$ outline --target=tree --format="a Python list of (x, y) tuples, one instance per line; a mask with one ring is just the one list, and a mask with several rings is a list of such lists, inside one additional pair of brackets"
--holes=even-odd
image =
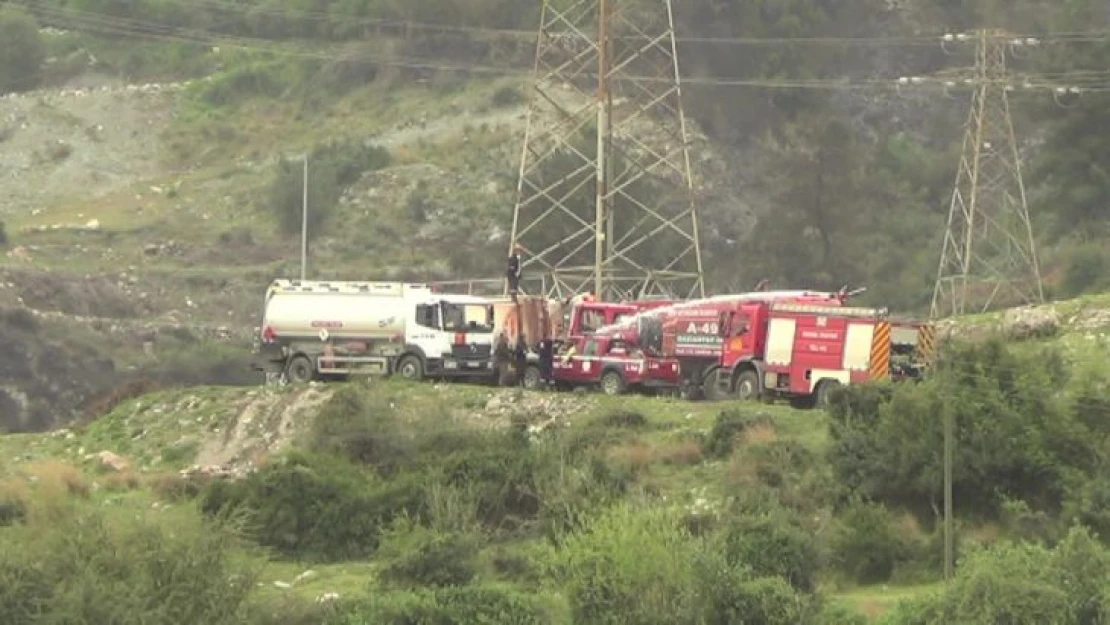
[[(1075, 235), (1081, 238), (1107, 235), (1110, 224), (1110, 142), (1100, 130), (1110, 126), (1110, 98), (1105, 93), (1093, 92), (1084, 94), (1068, 107), (1065, 115), (1054, 103), (1046, 104), (1042, 111), (1048, 130), (1046, 140), (1033, 169), (1031, 181), (1050, 205), (1045, 206), (1056, 218), (1056, 236)], [(1040, 71), (1048, 72), (1076, 71), (1080, 68), (1103, 67), (1110, 61), (1110, 44), (1102, 41), (1095, 43), (1054, 45)], [(1086, 30), (1088, 25), (1105, 19), (1105, 4), (1091, 0), (1080, 0), (1067, 3), (1067, 8), (1056, 25), (1056, 30), (1067, 31)]]
[(29, 90), (39, 85), (41, 78), (41, 67), (46, 57), (46, 48), (38, 29), (38, 25), (32, 16), (21, 7), (10, 3), (0, 6), (0, 94), (4, 93)]
[(787, 125), (782, 133), (768, 138), (766, 144), (773, 161), (771, 178), (774, 208), (760, 219), (752, 234), (749, 250), (749, 262), (758, 268), (759, 277), (766, 277), (780, 283), (835, 287), (860, 276), (859, 265), (852, 260), (859, 253), (846, 242), (865, 225), (864, 215), (871, 211), (873, 193), (866, 175), (869, 158), (865, 148), (844, 121), (819, 112)]

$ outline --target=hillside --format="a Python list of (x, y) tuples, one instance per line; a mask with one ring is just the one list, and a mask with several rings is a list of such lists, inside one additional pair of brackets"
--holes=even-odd
[[(179, 19), (182, 39), (127, 35), (164, 31), (165, 12), (90, 0), (78, 6), (35, 5), (29, 16), (5, 9), (4, 23), (27, 42), (0, 82), (0, 139), (1, 207), (0, 307), (8, 320), (34, 313), (43, 324), (31, 333), (7, 323), (4, 336), (27, 363), (2, 385), (6, 404), (23, 407), (4, 422), (17, 429), (41, 429), (81, 416), (129, 383), (240, 383), (254, 380), (232, 364), (247, 349), (261, 291), (272, 278), (298, 273), (302, 153), (310, 154), (310, 274), (317, 278), (466, 279), (499, 274), (515, 196), (532, 51), (510, 29), (536, 23), (535, 8), (445, 0), (414, 32), (381, 25), (372, 38), (345, 28), (340, 7), (322, 8), (305, 23), (293, 19), (301, 9), (271, 8), (264, 21), (248, 7), (207, 6)], [(713, 290), (745, 289), (759, 280), (818, 288), (866, 284), (869, 302), (920, 313), (931, 287), (966, 102), (884, 90), (784, 89), (775, 75), (811, 75), (828, 87), (846, 75), (858, 78), (937, 71), (941, 59), (919, 48), (913, 34), (973, 22), (965, 9), (881, 2), (837, 9), (783, 0), (779, 10), (750, 15), (733, 6), (692, 4), (678, 12), (687, 100), (708, 284)], [(1071, 158), (1056, 142), (1099, 106), (1096, 93), (1064, 118), (1015, 101), (1037, 212), (1048, 288), (1060, 297), (1106, 288), (1100, 225), (1083, 180), (1070, 181), (1074, 194), (1052, 194)], [(1017, 29), (1056, 28), (1080, 15), (1045, 11), (1033, 0), (999, 19)], [(785, 43), (756, 44), (744, 54), (693, 39), (697, 36), (791, 38)], [(424, 28), (446, 15), (492, 27), (493, 33)], [(861, 38), (831, 51), (805, 39), (813, 35)], [(746, 75), (771, 77), (765, 86), (729, 86), (728, 81)], [(65, 393), (48, 392), (64, 369), (71, 388)], [(895, 44), (868, 51), (868, 37), (892, 37)], [(828, 172), (844, 184), (825, 186), (817, 172)], [(776, 45), (791, 48), (789, 56), (774, 55)]]
[[(758, 565), (757, 574), (785, 575), (801, 598), (817, 591), (832, 623), (892, 616), (899, 602), (931, 596), (937, 563), (937, 519), (895, 497), (879, 508), (855, 507), (840, 500), (846, 474), (845, 437), (836, 412), (798, 411), (782, 406), (702, 402), (575, 393), (534, 393), (451, 384), (374, 381), (302, 387), (194, 388), (161, 391), (124, 401), (88, 425), (48, 433), (0, 436), (0, 492), (18, 503), (26, 479), (69, 490), (75, 497), (138, 512), (160, 526), (175, 527), (219, 501), (241, 500), (263, 526), (247, 532), (275, 552), (260, 565), (253, 601), (311, 611), (312, 601), (396, 619), (404, 612), (403, 588), (436, 588), (442, 575), (457, 575), (513, 604), (516, 590), (540, 592), (539, 622), (560, 624), (582, 599), (551, 570), (560, 550), (601, 536), (572, 534), (549, 545), (542, 537), (581, 527), (568, 513), (591, 519), (607, 506), (649, 501), (704, 532), (739, 527), (760, 537), (760, 514), (772, 514), (779, 526), (773, 559)], [(1110, 353), (1110, 298), (1100, 296), (965, 320), (950, 330), (953, 335), (980, 341), (1003, 335), (1013, 340), (1010, 357), (965, 351), (956, 367), (976, 371), (981, 401), (990, 401), (992, 379), (1002, 385), (1012, 366), (1028, 372), (1027, 391), (1036, 396), (1043, 381), (1028, 365), (1052, 361), (1041, 349), (1059, 348), (1069, 391), (1082, 394), (1086, 379), (1104, 387)], [(960, 553), (1010, 537), (1058, 531), (1041, 508), (990, 513), (961, 502)], [(349, 502), (330, 530), (313, 529), (264, 506), (270, 486), (283, 489), (314, 514), (334, 514), (313, 501)], [(385, 510), (411, 509), (429, 529), (396, 520), (375, 531), (342, 528), (359, 505), (386, 505)], [(946, 384), (968, 384), (957, 369), (920, 392), (908, 386), (900, 393), (898, 419), (913, 421), (914, 409), (929, 419), (936, 409), (912, 403), (942, 392)], [(338, 459), (352, 458), (372, 469), (372, 490), (361, 496), (340, 485), (348, 470)], [(990, 436), (1011, 437), (1000, 421), (998, 430), (969, 434), (967, 453), (982, 443), (1007, 454)], [(213, 489), (212, 480), (237, 479), (247, 491)], [(385, 604), (366, 601), (377, 592), (393, 593)], [(585, 473), (574, 478), (549, 473), (572, 468)], [(627, 517), (636, 532), (655, 532)], [(347, 530), (373, 543), (350, 542)], [(918, 452), (901, 451), (903, 462)], [(863, 561), (852, 549), (871, 553)]]
[[(309, 161), (311, 277), (418, 280), (487, 277), (500, 271), (514, 203), (531, 64), (538, 7), (515, 0), (356, 0), (314, 2), (49, 1), (0, 5), (0, 345), (0, 622), (62, 622), (258, 624), (710, 623), (934, 625), (947, 622), (1082, 625), (1110, 620), (1110, 553), (1098, 537), (1110, 535), (1110, 403), (1110, 300), (1105, 139), (1105, 63), (1109, 56), (1101, 3), (1030, 0), (1008, 3), (776, 0), (675, 3), (710, 290), (744, 290), (761, 278), (796, 287), (868, 286), (864, 301), (920, 315), (930, 294), (968, 103), (962, 94), (910, 93), (893, 78), (947, 71), (970, 56), (937, 44), (942, 31), (996, 25), (1043, 37), (1045, 52), (1017, 58), (1013, 70), (1078, 82), (1089, 90), (1077, 104), (1014, 94), (1013, 107), (1050, 304), (941, 322), (950, 338), (938, 374), (919, 384), (855, 388), (836, 399), (828, 413), (767, 405), (548, 393), (380, 380), (302, 387), (266, 387), (244, 367), (265, 284), (298, 274), (302, 156)], [(942, 587), (942, 416), (954, 416), (957, 578)]]

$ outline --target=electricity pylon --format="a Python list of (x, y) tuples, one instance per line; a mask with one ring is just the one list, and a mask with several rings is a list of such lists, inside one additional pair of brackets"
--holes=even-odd
[(544, 0), (536, 52), (535, 72), (520, 166), (510, 245), (524, 246), (524, 274), (548, 276), (548, 295), (562, 297), (590, 291), (607, 300), (649, 296), (678, 297), (704, 296), (704, 285), (687, 124), (683, 110), (671, 0)]
[(951, 200), (943, 246), (931, 306), (931, 318), (965, 314), (973, 303), (981, 313), (995, 304), (1014, 305), (1044, 301), (1043, 287), (1021, 169), (1021, 162), (1010, 110), (1008, 94), (1014, 87), (1007, 73), (1007, 48), (1023, 41), (999, 31), (980, 30), (976, 34), (976, 64), (972, 75), (960, 81), (974, 88), (954, 190)]

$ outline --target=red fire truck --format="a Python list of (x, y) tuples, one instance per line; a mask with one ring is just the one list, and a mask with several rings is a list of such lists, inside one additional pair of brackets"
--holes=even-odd
[[(565, 344), (569, 350), (555, 364), (554, 378), (559, 387), (596, 386), (606, 393), (614, 396), (629, 390), (656, 393), (676, 393), (683, 388), (680, 372), (680, 361), (661, 344), (666, 335), (665, 328), (673, 320), (710, 311), (709, 320), (715, 324), (722, 312), (732, 310), (746, 302), (782, 300), (838, 304), (851, 294), (845, 292), (829, 293), (806, 291), (764, 291), (679, 302), (636, 302), (621, 304), (595, 304), (613, 313), (605, 325), (592, 334), (576, 337)], [(538, 368), (533, 375), (538, 376)]]
[(893, 378), (916, 377), (928, 356), (924, 349), (933, 330), (926, 324), (908, 320), (893, 320), (885, 309), (820, 305), (782, 301), (747, 303), (736, 309), (718, 313), (718, 319), (707, 318), (707, 309), (694, 310), (671, 317), (664, 329), (664, 353), (678, 361), (683, 385), (712, 398), (752, 399), (785, 397), (800, 406), (825, 405), (831, 391), (838, 386)]
[(601, 334), (594, 334), (576, 338), (569, 350), (555, 359), (553, 375), (557, 386), (564, 388), (585, 387), (598, 387), (607, 395), (618, 395), (628, 391), (650, 392), (668, 392), (679, 387), (679, 366), (676, 360), (649, 356), (634, 346), (630, 346), (619, 339)]
[[(497, 317), (495, 335), (503, 331), (511, 346), (515, 345), (518, 338), (522, 336), (530, 351), (523, 381), (524, 388), (535, 389), (541, 387), (542, 379), (538, 359), (534, 350), (539, 339), (552, 338), (556, 354), (552, 374), (556, 385), (566, 388), (600, 384), (602, 376), (596, 366), (583, 364), (595, 356), (584, 356), (587, 351), (614, 363), (634, 360), (633, 355), (618, 344), (606, 343), (602, 352), (596, 343), (587, 344), (587, 338), (600, 328), (614, 324), (643, 311), (670, 305), (671, 301), (649, 300), (615, 303), (596, 301), (587, 296), (573, 301), (568, 306), (539, 299), (520, 299), (517, 303), (499, 302), (495, 307)], [(633, 365), (628, 364), (630, 374)]]

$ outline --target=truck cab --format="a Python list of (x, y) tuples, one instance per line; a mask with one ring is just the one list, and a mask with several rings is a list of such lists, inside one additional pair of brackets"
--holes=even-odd
[[(440, 295), (436, 299), (415, 305), (415, 330), (406, 341), (410, 351), (420, 362), (416, 363), (412, 357), (407, 363), (398, 361), (396, 369), (402, 376), (408, 378), (429, 376), (456, 377), (480, 377), (489, 376), (493, 342), (494, 314), (492, 305), (482, 298), (463, 295)], [(415, 372), (411, 369), (419, 363), (421, 371)]]

